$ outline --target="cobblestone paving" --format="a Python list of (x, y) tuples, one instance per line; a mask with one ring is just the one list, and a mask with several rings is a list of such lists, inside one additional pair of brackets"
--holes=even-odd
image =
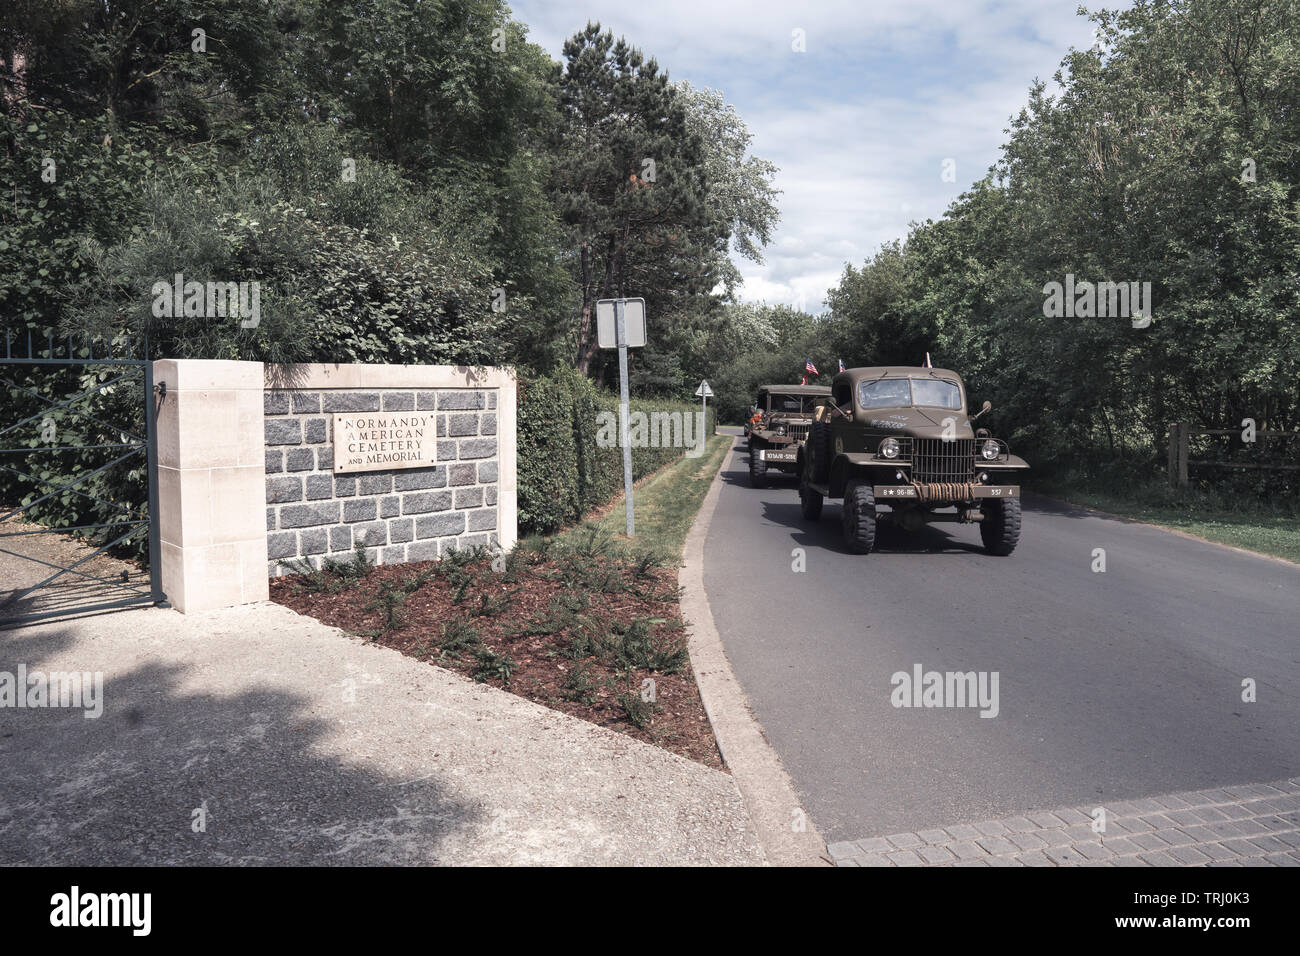
[[(1142, 799), (1041, 812), (998, 820), (833, 843), (828, 848), (833, 861), (840, 866), (1300, 866), (1300, 777), (1268, 783), (1172, 794)], [(1105, 810), (1104, 831), (1095, 833), (1093, 813), (1099, 806)]]

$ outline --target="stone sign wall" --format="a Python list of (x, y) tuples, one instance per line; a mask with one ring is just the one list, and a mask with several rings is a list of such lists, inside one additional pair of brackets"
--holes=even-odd
[[(177, 610), (203, 610), (268, 599), (268, 577), (284, 572), (283, 561), (302, 557), (317, 566), (325, 556), (348, 557), (360, 542), (375, 562), (392, 563), (438, 558), (450, 549), (483, 545), (511, 548), (516, 540), (516, 383), (512, 369), (438, 366), (309, 365), (282, 367), (235, 361), (165, 360), (156, 362), (159, 505), (163, 589)], [(335, 443), (344, 420), (342, 456), (336, 463)]]
[[(514, 469), (509, 477), (508, 529), (502, 511), (502, 449), (507, 439), (513, 463), (514, 380), (496, 369), (475, 378), (458, 369), (402, 368), (402, 375), (370, 374), (371, 387), (345, 387), (337, 375), (298, 372), (293, 381), (267, 387), (264, 398), (266, 458), (265, 462), (269, 574), (286, 572), (285, 560), (304, 557), (317, 567), (323, 557), (346, 559), (362, 543), (373, 561), (387, 564), (434, 559), (455, 548), (514, 544)], [(502, 433), (502, 393), (509, 401), (509, 438)], [(422, 377), (424, 386), (399, 384)]]

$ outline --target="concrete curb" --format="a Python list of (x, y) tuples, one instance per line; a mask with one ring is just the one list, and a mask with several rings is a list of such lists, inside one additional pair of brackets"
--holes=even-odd
[[(682, 589), (681, 609), (688, 628), (690, 658), (703, 703), (721, 751), (737, 785), (769, 864), (780, 866), (830, 866), (826, 845), (803, 809), (791, 781), (753, 715), (743, 689), (733, 673), (712, 616), (704, 586), (703, 573), (704, 544), (722, 486), (721, 471), (726, 462), (725, 456), (685, 542), (678, 582)], [(728, 454), (737, 446), (734, 439)], [(794, 827), (801, 821), (802, 832)]]

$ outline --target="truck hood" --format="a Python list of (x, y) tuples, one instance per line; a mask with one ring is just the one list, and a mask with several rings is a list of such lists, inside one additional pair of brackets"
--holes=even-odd
[(966, 413), (958, 410), (903, 408), (899, 409), (875, 409), (862, 412), (863, 419), (872, 428), (907, 437), (940, 439), (944, 437), (944, 420), (950, 418), (955, 420), (954, 427), (947, 436), (957, 439), (971, 439), (975, 437), (974, 430)]

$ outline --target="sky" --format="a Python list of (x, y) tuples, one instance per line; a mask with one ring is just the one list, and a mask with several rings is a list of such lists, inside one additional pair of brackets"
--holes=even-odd
[[(860, 265), (887, 241), (906, 238), (909, 222), (937, 218), (970, 184), (982, 178), (997, 159), (1011, 118), (1026, 104), (1031, 85), (1038, 78), (1049, 85), (1068, 49), (1093, 45), (1093, 23), (1076, 13), (1080, 0), (833, 0), (803, 4), (768, 0), (656, 0), (650, 4), (602, 0), (512, 0), (513, 17), (529, 27), (529, 37), (559, 61), (565, 39), (594, 20), (655, 58), (671, 79), (720, 90), (754, 134), (750, 151), (780, 167), (775, 181), (782, 218), (760, 264), (736, 257), (744, 282), (738, 294), (743, 301), (790, 304), (811, 312), (823, 312), (825, 291), (837, 284), (846, 264)], [(802, 31), (803, 52), (796, 51), (796, 31)], [(951, 160), (949, 180), (944, 179), (945, 160)]]

